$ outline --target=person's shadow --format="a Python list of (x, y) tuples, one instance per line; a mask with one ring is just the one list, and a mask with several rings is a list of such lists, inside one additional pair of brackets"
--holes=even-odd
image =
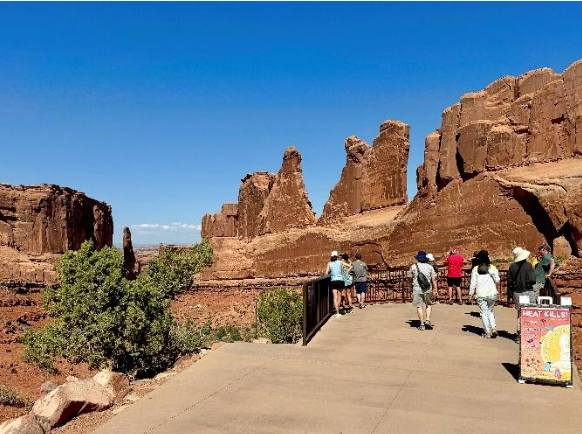
[(405, 322), (412, 328), (418, 328), (420, 325), (420, 320), (409, 320)]
[(466, 312), (465, 315), (470, 315), (468, 316), (479, 318), (480, 316), (479, 312), (475, 311), (470, 311), (472, 312)]
[(484, 334), (485, 332), (483, 328), (471, 325), (467, 325), (467, 324), (462, 327), (462, 331), (472, 333), (480, 336)]

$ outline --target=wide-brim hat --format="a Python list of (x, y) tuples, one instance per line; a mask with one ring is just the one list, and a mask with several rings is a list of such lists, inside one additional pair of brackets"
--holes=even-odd
[(425, 251), (420, 251), (416, 254), (415, 258), (420, 261), (426, 261), (427, 259), (427, 255)]
[(513, 250), (514, 260), (514, 262), (520, 262), (527, 259), (530, 255), (532, 253), (520, 247), (518, 247)]
[(334, 256), (339, 256), (338, 252), (334, 250), (334, 251), (331, 252), (331, 253), (332, 258)]
[(433, 260), (434, 262), (434, 257), (432, 253), (427, 253), (426, 257), (427, 257), (428, 260), (432, 262)]

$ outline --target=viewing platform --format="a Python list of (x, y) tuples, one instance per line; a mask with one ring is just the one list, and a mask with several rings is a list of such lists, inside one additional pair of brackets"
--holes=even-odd
[(517, 383), (518, 345), (513, 341), (516, 327), (516, 310), (501, 306), (495, 309), (500, 337), (492, 340), (480, 338), (481, 325), (476, 306), (436, 305), (433, 312), (434, 330), (420, 331), (416, 329), (414, 308), (409, 304), (378, 304), (329, 320), (304, 348), (300, 345), (227, 344), (214, 351), (100, 427), (94, 434), (275, 433), (399, 433), (537, 433), (558, 432), (562, 434), (579, 433), (582, 425), (582, 395), (577, 377), (573, 389)]

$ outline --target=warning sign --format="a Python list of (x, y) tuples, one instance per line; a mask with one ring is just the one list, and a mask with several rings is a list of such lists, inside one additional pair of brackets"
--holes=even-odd
[(520, 381), (558, 384), (567, 386), (572, 385), (572, 359), (571, 336), (571, 308), (560, 306), (552, 306), (550, 307), (522, 307), (520, 311)]

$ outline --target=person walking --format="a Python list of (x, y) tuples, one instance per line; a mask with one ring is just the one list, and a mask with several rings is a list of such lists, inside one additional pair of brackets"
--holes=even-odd
[(344, 287), (342, 291), (343, 296), (348, 303), (347, 309), (344, 305), (345, 310), (346, 308), (349, 313), (353, 309), (351, 293), (352, 293), (353, 286), (352, 265), (348, 253), (343, 253), (341, 257), (342, 259), (342, 272), (344, 283)]
[(342, 262), (339, 260), (337, 251), (332, 251), (330, 261), (327, 266), (325, 274), (330, 276), (330, 287), (332, 290), (335, 313), (334, 317), (339, 318), (340, 316), (340, 306), (341, 292), (344, 287), (344, 281), (342, 271)]
[(431, 314), (433, 301), (433, 297), (437, 292), (437, 288), (436, 273), (433, 268), (428, 262), (426, 251), (419, 251), (415, 257), (417, 262), (410, 267), (408, 275), (412, 277), (413, 295), (413, 306), (417, 308), (417, 313), (420, 323), (418, 329), (422, 331), (433, 328), (433, 323), (431, 319)]
[[(538, 297), (540, 296), (541, 290), (545, 288), (547, 284), (551, 284), (551, 277), (554, 272), (556, 266), (556, 262), (551, 253), (551, 248), (546, 244), (539, 246), (538, 253), (539, 259), (535, 266), (536, 282), (533, 287), (533, 290), (535, 295), (534, 302), (536, 302)], [(546, 292), (544, 295), (548, 295)]]
[(368, 288), (368, 282), (367, 276), (368, 268), (366, 263), (362, 261), (362, 257), (360, 253), (356, 253), (355, 257), (355, 261), (352, 265), (353, 270), (356, 293), (358, 304), (360, 309), (365, 308), (365, 299)]
[(496, 323), (493, 311), (498, 295), (497, 285), (500, 281), (499, 273), (496, 267), (491, 264), (487, 250), (480, 250), (475, 256), (477, 265), (472, 269), (469, 293), (470, 299), (475, 297), (479, 310), (485, 333), (482, 337), (489, 338), (495, 338), (499, 335), (496, 330)]
[(446, 259), (444, 264), (447, 268), (448, 304), (453, 305), (453, 288), (455, 291), (459, 305), (463, 304), (461, 287), (463, 272), (463, 265), (465, 264), (465, 260), (464, 256), (460, 254), (460, 247), (452, 247)]

